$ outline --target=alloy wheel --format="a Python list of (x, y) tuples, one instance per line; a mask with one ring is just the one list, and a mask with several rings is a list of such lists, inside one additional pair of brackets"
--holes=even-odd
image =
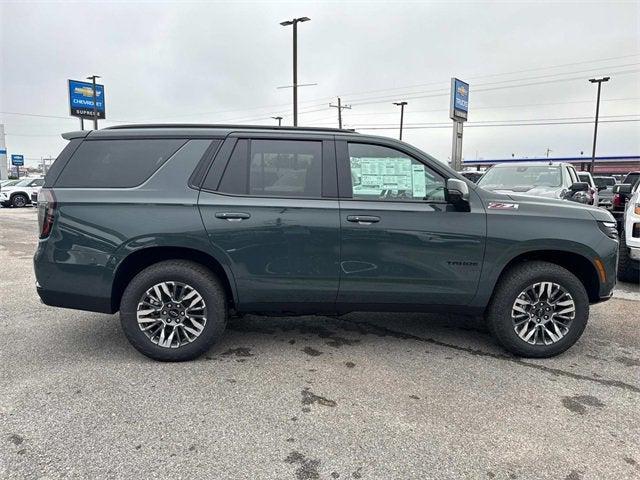
[(161, 347), (170, 348), (178, 348), (196, 340), (204, 330), (207, 320), (207, 306), (201, 294), (193, 286), (183, 283), (171, 281), (165, 281), (157, 284), (148, 289), (143, 295), (137, 306), (137, 321), (139, 327), (149, 340)]
[(576, 314), (576, 306), (573, 298), (569, 292), (559, 284), (551, 282), (539, 282), (529, 286), (522, 291), (514, 301), (511, 314), (514, 330), (523, 341), (533, 345), (550, 345), (559, 341), (568, 333), (570, 326)]

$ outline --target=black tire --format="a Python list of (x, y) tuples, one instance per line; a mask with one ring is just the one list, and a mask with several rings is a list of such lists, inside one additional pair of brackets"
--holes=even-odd
[(29, 202), (29, 200), (25, 195), (21, 194), (17, 194), (11, 197), (11, 204), (13, 207), (20, 208), (25, 207)]
[[(585, 288), (579, 279), (565, 268), (552, 263), (541, 261), (530, 261), (515, 266), (501, 276), (486, 312), (486, 319), (490, 330), (498, 341), (505, 349), (514, 354), (522, 357), (543, 358), (550, 357), (560, 354), (575, 344), (582, 334), (587, 324), (589, 313), (589, 300)], [(543, 281), (556, 283), (565, 289), (573, 298), (575, 306), (575, 318), (571, 321), (568, 332), (559, 340), (549, 345), (530, 344), (520, 338), (514, 328), (514, 324), (511, 317), (512, 307), (516, 299), (528, 286)]]
[[(219, 280), (210, 270), (199, 264), (184, 260), (168, 260), (153, 265), (145, 269), (134, 277), (124, 291), (120, 305), (120, 315), (122, 327), (127, 338), (136, 349), (150, 358), (161, 361), (183, 361), (195, 359), (208, 351), (215, 342), (219, 340), (225, 330), (228, 316), (225, 292)], [(173, 281), (190, 285), (200, 294), (206, 304), (207, 312), (207, 318), (204, 328), (198, 337), (191, 342), (175, 348), (161, 347), (151, 341), (138, 325), (137, 314), (137, 306), (147, 290), (160, 282)]]
[(618, 280), (633, 283), (640, 283), (640, 262), (629, 257), (629, 250), (626, 244), (624, 229), (620, 229), (619, 255), (618, 259), (617, 276)]

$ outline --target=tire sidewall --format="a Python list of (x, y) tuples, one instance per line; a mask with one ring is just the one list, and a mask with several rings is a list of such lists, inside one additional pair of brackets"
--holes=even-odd
[[(533, 357), (547, 357), (556, 355), (563, 352), (577, 342), (587, 325), (589, 314), (589, 300), (583, 285), (575, 276), (563, 268), (552, 264), (548, 264), (548, 271), (539, 271), (533, 274), (514, 275), (507, 279), (503, 287), (494, 300), (492, 329), (503, 345), (513, 352), (519, 355)], [(521, 339), (515, 331), (511, 314), (513, 305), (518, 295), (528, 287), (538, 282), (549, 282), (556, 283), (569, 292), (573, 299), (576, 309), (576, 313), (567, 333), (561, 340), (550, 345), (532, 345)]]
[[(227, 312), (224, 292), (216, 278), (212, 275), (208, 275), (200, 269), (192, 269), (183, 263), (162, 262), (139, 273), (128, 285), (122, 297), (120, 309), (121, 324), (125, 334), (134, 347), (146, 355), (157, 360), (166, 361), (181, 361), (194, 359), (206, 352), (221, 336), (225, 330), (227, 319)], [(137, 320), (137, 305), (146, 291), (154, 285), (165, 281), (173, 281), (187, 284), (196, 289), (204, 300), (207, 308), (207, 320), (203, 332), (193, 341), (178, 348), (171, 348), (161, 347), (153, 343), (139, 327)]]
[[(17, 208), (25, 207), (27, 205), (28, 201), (28, 200), (24, 195), (20, 194), (15, 194), (11, 199), (11, 205)], [(16, 199), (17, 199), (20, 198), (24, 199), (24, 203), (21, 205), (16, 205)]]

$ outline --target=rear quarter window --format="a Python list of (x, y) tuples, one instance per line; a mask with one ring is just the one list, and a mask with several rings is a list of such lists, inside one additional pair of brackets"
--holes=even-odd
[(126, 188), (138, 186), (144, 182), (168, 160), (176, 151), (186, 143), (186, 139), (130, 139), (125, 140), (90, 140), (82, 142), (67, 163), (56, 181), (55, 187), (78, 188)]

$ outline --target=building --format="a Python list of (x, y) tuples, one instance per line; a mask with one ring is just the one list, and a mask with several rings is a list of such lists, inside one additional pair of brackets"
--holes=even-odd
[[(468, 169), (474, 168), (479, 170), (497, 164), (504, 163), (527, 162), (537, 161), (544, 162), (565, 162), (573, 164), (578, 171), (585, 171), (588, 169), (591, 159), (587, 157), (582, 156), (578, 157), (542, 158), (518, 158), (496, 159), (487, 159), (463, 160), (463, 168)], [(596, 157), (595, 162), (595, 174), (604, 175), (618, 175), (625, 174), (631, 171), (640, 170), (640, 155), (621, 155), (619, 156), (604, 156)]]

